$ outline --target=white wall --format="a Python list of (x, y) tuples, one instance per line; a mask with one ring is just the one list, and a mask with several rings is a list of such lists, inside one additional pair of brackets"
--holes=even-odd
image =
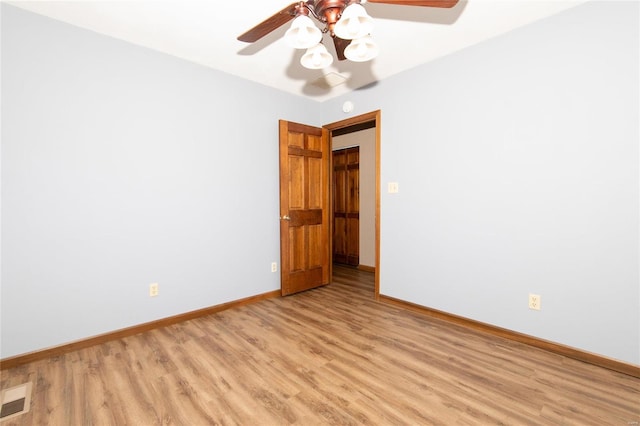
[(360, 203), (359, 210), (359, 264), (364, 266), (375, 267), (375, 154), (375, 128), (371, 128), (338, 136), (332, 138), (332, 150), (358, 146), (360, 149), (360, 156), (359, 175), (360, 179), (359, 190), (359, 199)]
[[(325, 103), (325, 123), (344, 118), (340, 107), (346, 99), (357, 105), (353, 115), (381, 109), (381, 178), (383, 189), (388, 181), (399, 181), (399, 194), (381, 193), (381, 293), (390, 296), (631, 363), (640, 364), (639, 202), (639, 7), (637, 2), (595, 2), (586, 4), (383, 81), (372, 87)], [(529, 292), (542, 295), (542, 311), (532, 311), (526, 307)]]
[[(271, 262), (279, 259), (278, 159), (278, 118), (316, 124), (319, 104), (17, 9), (2, 3), (2, 217), (1, 358), (61, 344), (134, 325), (279, 289), (279, 274), (270, 272)], [(159, 282), (160, 296), (150, 299), (147, 288), (151, 282)]]

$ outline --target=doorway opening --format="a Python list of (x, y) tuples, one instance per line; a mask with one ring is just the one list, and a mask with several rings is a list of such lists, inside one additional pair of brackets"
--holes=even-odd
[[(362, 143), (371, 143), (373, 146), (372, 160), (373, 176), (373, 211), (366, 212), (372, 216), (372, 227), (360, 232), (366, 235), (360, 235), (360, 241), (369, 239), (373, 239), (373, 261), (364, 259), (364, 263), (359, 269), (374, 272), (375, 292), (375, 298), (379, 299), (380, 254), (380, 126), (381, 112), (378, 110), (368, 113), (322, 126), (329, 131), (329, 143), (332, 151), (334, 147), (334, 137), (336, 140), (345, 135), (353, 135), (360, 132), (371, 134), (371, 140)], [(331, 192), (332, 190), (331, 199), (334, 200), (334, 189), (332, 184)], [(333, 228), (331, 234), (331, 243), (333, 248)], [(334, 218), (332, 213), (331, 223), (333, 224)], [(372, 266), (365, 263), (373, 263), (373, 268)], [(359, 211), (361, 216), (364, 211)], [(368, 208), (364, 207), (361, 210)]]

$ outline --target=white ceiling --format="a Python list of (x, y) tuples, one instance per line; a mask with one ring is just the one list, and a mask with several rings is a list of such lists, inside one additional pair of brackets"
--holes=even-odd
[[(368, 3), (364, 6), (375, 21), (373, 35), (380, 48), (380, 55), (371, 62), (357, 63), (336, 60), (329, 68), (322, 70), (307, 70), (298, 63), (303, 51), (290, 48), (282, 38), (288, 23), (252, 45), (238, 41), (236, 37), (293, 2), (293, 0), (189, 0), (113, 1), (10, 1), (12, 5), (103, 34), (173, 55), (212, 68), (288, 92), (320, 101), (326, 100), (366, 85), (574, 6), (585, 1), (497, 0), (463, 0), (452, 9), (444, 9)], [(333, 87), (322, 84), (325, 74), (337, 73), (347, 78), (345, 82)], [(330, 53), (334, 53), (332, 42), (326, 34), (324, 42)]]

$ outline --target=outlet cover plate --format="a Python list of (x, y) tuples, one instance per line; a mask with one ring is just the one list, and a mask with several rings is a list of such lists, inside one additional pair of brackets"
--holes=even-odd
[(529, 299), (528, 303), (529, 309), (536, 310), (540, 310), (541, 308), (541, 296), (536, 294), (529, 294)]

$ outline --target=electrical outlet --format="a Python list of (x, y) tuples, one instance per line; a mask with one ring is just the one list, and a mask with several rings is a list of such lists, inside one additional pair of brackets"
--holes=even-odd
[(278, 269), (277, 262), (272, 262), (271, 267), (271, 272), (277, 272)]
[(541, 308), (541, 296), (539, 295), (533, 294), (529, 294), (528, 305), (529, 309), (538, 310), (542, 309)]
[(159, 287), (158, 283), (151, 283), (149, 287), (149, 296), (152, 297), (158, 296), (159, 292)]

